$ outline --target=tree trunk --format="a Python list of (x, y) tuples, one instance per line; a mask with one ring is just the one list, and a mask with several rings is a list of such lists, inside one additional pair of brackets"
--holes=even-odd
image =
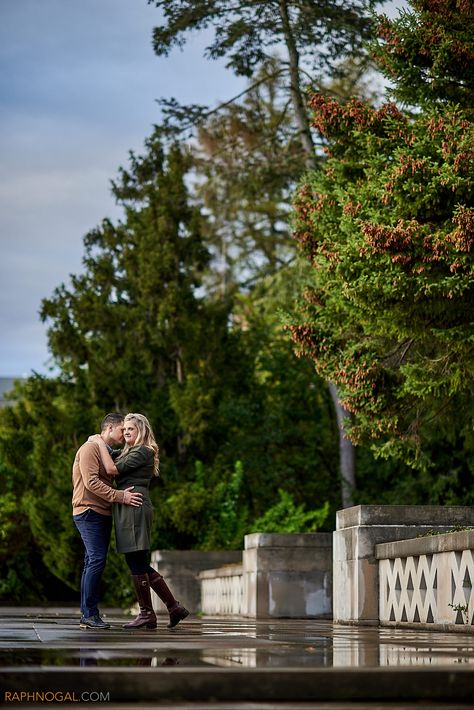
[(279, 8), (281, 21), (288, 53), (290, 76), (290, 89), (292, 102), (296, 120), (300, 133), (301, 141), (305, 155), (305, 164), (308, 169), (315, 169), (317, 165), (313, 141), (311, 133), (309, 119), (305, 103), (305, 98), (301, 89), (299, 66), (299, 54), (291, 26), (289, 17), (287, 0), (279, 0)]
[(342, 507), (346, 508), (354, 505), (353, 498), (353, 492), (356, 488), (355, 471), (355, 456), (354, 447), (352, 443), (345, 434), (346, 428), (346, 424), (350, 421), (351, 417), (350, 413), (341, 405), (337, 388), (333, 383), (329, 383), (329, 389), (334, 404), (338, 426), (339, 434), (339, 454), (341, 481), (341, 489)]
[[(176, 357), (175, 361), (176, 369), (176, 378), (179, 385), (184, 385), (184, 374), (183, 367), (182, 350), (180, 346), (178, 346), (176, 352)], [(186, 445), (184, 444), (182, 436), (179, 433), (177, 436), (177, 450), (178, 456), (180, 461), (183, 461), (185, 457), (187, 449)]]
[[(279, 0), (280, 15), (288, 54), (290, 74), (290, 88), (293, 107), (297, 124), (300, 130), (301, 142), (305, 156), (306, 169), (318, 169), (313, 140), (310, 128), (310, 123), (304, 96), (301, 87), (299, 67), (299, 55), (290, 22), (287, 0)], [(342, 504), (343, 508), (353, 506), (353, 492), (355, 488), (355, 454), (353, 444), (345, 434), (345, 426), (351, 415), (343, 408), (340, 402), (336, 386), (331, 383), (329, 385), (330, 392), (335, 408), (339, 432), (339, 455), (340, 461)]]
[(176, 378), (179, 385), (182, 385), (184, 382), (183, 363), (182, 354), (182, 350), (180, 346), (177, 347), (176, 354), (175, 362), (176, 368)]

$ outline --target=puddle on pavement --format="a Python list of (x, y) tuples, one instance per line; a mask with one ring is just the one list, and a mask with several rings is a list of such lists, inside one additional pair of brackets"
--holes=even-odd
[(474, 664), (474, 646), (469, 644), (448, 648), (432, 647), (428, 645), (382, 644), (378, 646), (346, 643), (341, 639), (335, 644), (313, 644), (297, 648), (285, 645), (271, 649), (248, 648), (202, 649), (197, 650), (155, 649), (140, 651), (138, 656), (136, 649), (100, 649), (96, 648), (54, 649), (41, 648), (12, 650), (0, 649), (0, 667), (27, 666), (56, 667), (86, 667), (91, 666), (114, 667), (156, 667), (173, 666), (196, 667), (295, 667), (299, 668), (358, 667), (381, 667), (407, 665), (412, 666)]
[(198, 663), (199, 659), (194, 657), (185, 658), (186, 654), (180, 653), (180, 659), (174, 655), (159, 652), (141, 652), (139, 656), (134, 652), (88, 649), (46, 649), (38, 648), (33, 649), (14, 651), (0, 650), (0, 667), (25, 666), (60, 667), (105, 666), (148, 667), (183, 665), (195, 666), (200, 665), (208, 665), (204, 662)]
[(0, 668), (37, 666), (44, 667), (159, 667), (166, 666), (239, 668), (367, 668), (409, 666), (474, 666), (474, 635), (382, 628), (340, 626), (327, 621), (302, 622), (287, 620), (272, 622), (243, 622), (239, 620), (193, 620), (168, 635), (161, 631), (153, 641), (151, 635), (143, 635), (142, 646), (139, 637), (130, 637), (118, 628), (104, 635), (78, 631), (76, 619), (63, 618), (59, 626), (54, 622), (35, 619), (34, 623), (0, 618)]

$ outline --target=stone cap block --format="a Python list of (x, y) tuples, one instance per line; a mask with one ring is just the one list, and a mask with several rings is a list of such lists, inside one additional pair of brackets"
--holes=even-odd
[(237, 564), (241, 563), (242, 557), (242, 550), (203, 551), (199, 550), (154, 550), (152, 553), (152, 564), (157, 564), (160, 570), (166, 570), (166, 575), (192, 576), (204, 569), (216, 568), (228, 564)]
[(158, 550), (154, 550), (153, 553), (158, 560), (183, 560), (187, 559), (196, 560), (208, 558), (231, 557), (237, 556), (241, 554), (241, 550), (201, 550), (193, 549), (189, 550), (163, 549)]
[(383, 559), (431, 554), (454, 551), (461, 551), (469, 549), (474, 550), (474, 530), (469, 530), (435, 535), (399, 541), (377, 544), (375, 547), (377, 559)]
[(304, 533), (298, 534), (276, 533), (257, 533), (245, 535), (244, 542), (244, 546), (245, 550), (264, 547), (269, 548), (289, 548), (293, 547), (318, 548), (327, 548), (332, 547), (332, 533)]
[(197, 576), (200, 579), (212, 579), (220, 577), (238, 576), (243, 574), (243, 568), (242, 564), (228, 564), (214, 569), (210, 569), (201, 571)]
[(386, 505), (360, 505), (338, 511), (336, 515), (336, 530), (357, 526), (384, 525), (408, 525), (442, 527), (448, 527), (458, 525), (474, 525), (474, 507), (462, 506), (418, 506)]

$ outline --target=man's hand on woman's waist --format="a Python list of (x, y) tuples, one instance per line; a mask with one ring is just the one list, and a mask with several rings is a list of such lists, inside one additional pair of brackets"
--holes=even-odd
[(123, 503), (127, 505), (131, 505), (136, 507), (140, 507), (143, 502), (143, 494), (138, 492), (132, 492), (134, 486), (125, 489), (124, 492)]

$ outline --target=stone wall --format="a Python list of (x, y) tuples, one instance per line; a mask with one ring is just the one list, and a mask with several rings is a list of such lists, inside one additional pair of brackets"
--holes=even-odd
[(379, 624), (379, 586), (378, 563), (376, 556), (376, 545), (383, 543), (413, 538), (432, 529), (436, 532), (446, 531), (457, 525), (474, 525), (474, 508), (455, 506), (378, 506), (371, 505), (352, 507), (338, 512), (336, 518), (336, 529), (334, 536), (333, 583), (334, 587), (333, 604), (334, 621), (340, 623)]

